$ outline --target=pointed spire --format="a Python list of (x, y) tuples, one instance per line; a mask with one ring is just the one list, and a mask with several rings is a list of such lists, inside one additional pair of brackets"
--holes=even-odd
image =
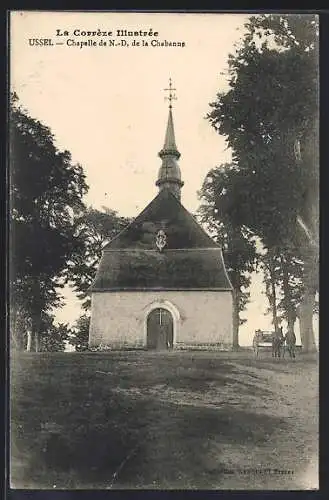
[(162, 160), (162, 165), (159, 170), (158, 177), (156, 184), (161, 191), (165, 187), (169, 189), (180, 199), (180, 194), (181, 188), (184, 184), (181, 180), (181, 173), (177, 161), (181, 156), (177, 148), (175, 140), (174, 128), (172, 110), (172, 100), (177, 98), (173, 93), (172, 82), (170, 78), (169, 83), (169, 88), (164, 90), (169, 91), (169, 96), (165, 98), (169, 100), (169, 112), (166, 133), (163, 149), (159, 152), (159, 156)]
[(163, 157), (167, 155), (171, 155), (175, 156), (178, 160), (181, 156), (177, 148), (175, 140), (174, 126), (173, 121), (172, 109), (169, 105), (169, 113), (168, 117), (166, 133), (163, 148), (159, 153), (160, 158), (163, 159)]
[(175, 142), (175, 138), (173, 120), (172, 109), (169, 105), (169, 112), (167, 126), (163, 150), (166, 150), (175, 151), (179, 158), (180, 155), (177, 149), (176, 143)]

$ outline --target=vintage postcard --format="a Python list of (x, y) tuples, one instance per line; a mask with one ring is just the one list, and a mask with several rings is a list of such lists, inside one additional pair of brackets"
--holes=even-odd
[(10, 484), (13, 489), (318, 490), (318, 402), (319, 108), (319, 39), (318, 16), (308, 14), (39, 11), (10, 11), (9, 16), (9, 57), (10, 325)]

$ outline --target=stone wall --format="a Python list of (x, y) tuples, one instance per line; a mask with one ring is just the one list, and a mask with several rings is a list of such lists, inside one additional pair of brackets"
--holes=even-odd
[(174, 325), (174, 346), (178, 348), (184, 348), (184, 346), (198, 346), (210, 344), (225, 349), (232, 345), (232, 296), (230, 291), (154, 291), (139, 292), (135, 291), (122, 291), (120, 292), (93, 292), (92, 297), (92, 304), (89, 343), (90, 347), (95, 347), (100, 345), (115, 347), (145, 347), (147, 335), (146, 320), (149, 313), (153, 308), (162, 307), (167, 309), (172, 313)]

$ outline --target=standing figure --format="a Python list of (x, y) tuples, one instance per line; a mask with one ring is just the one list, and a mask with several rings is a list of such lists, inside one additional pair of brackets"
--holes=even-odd
[(282, 344), (282, 358), (285, 358), (286, 348), (287, 348), (286, 343), (286, 337), (287, 336), (283, 335)]
[(283, 344), (284, 338), (282, 330), (282, 326), (280, 329), (273, 333), (272, 340), (272, 357), (276, 357), (280, 358), (281, 356), (281, 349)]
[(262, 334), (261, 330), (256, 330), (254, 335), (252, 344), (255, 357), (258, 357), (259, 353), (259, 344), (262, 340)]
[(294, 332), (292, 330), (288, 331), (285, 338), (287, 349), (289, 353), (290, 358), (295, 358), (295, 357), (296, 337)]
[(283, 329), (284, 328), (280, 327), (279, 332), (279, 358), (281, 355), (282, 354), (284, 358), (284, 351), (285, 337), (283, 333)]

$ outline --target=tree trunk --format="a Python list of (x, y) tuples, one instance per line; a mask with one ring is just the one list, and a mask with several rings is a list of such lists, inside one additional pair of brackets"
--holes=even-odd
[(32, 340), (32, 349), (36, 352), (38, 352), (39, 346), (39, 334), (41, 319), (41, 297), (40, 282), (39, 277), (33, 277), (33, 301), (31, 318)]
[(38, 352), (39, 348), (39, 339), (40, 319), (40, 313), (36, 312), (35, 312), (32, 317), (32, 345), (33, 351)]
[(270, 290), (270, 295), (269, 300), (272, 311), (272, 320), (274, 327), (276, 333), (279, 329), (279, 322), (277, 314), (277, 306), (276, 289), (275, 285), (274, 266), (272, 259), (268, 267), (269, 272)]
[(18, 312), (17, 307), (13, 306), (12, 305), (10, 316), (10, 350), (18, 350), (19, 348), (18, 335)]
[(288, 332), (294, 332), (294, 326), (296, 319), (296, 311), (292, 299), (290, 286), (289, 281), (289, 276), (287, 259), (281, 255), (282, 276), (283, 278), (282, 282), (283, 286), (284, 302), (286, 317), (288, 325)]
[(39, 327), (35, 334), (35, 352), (39, 352)]
[(315, 297), (318, 286), (318, 246), (310, 244), (305, 247), (303, 252), (304, 268), (304, 293), (302, 301), (299, 308), (300, 330), (301, 340), (304, 352), (311, 352), (316, 350), (313, 327), (313, 320)]
[(274, 280), (273, 282), (271, 278), (272, 297), (272, 307), (273, 323), (275, 331), (276, 333), (279, 329), (279, 322), (277, 314), (277, 307), (276, 290)]
[(319, 114), (317, 109), (310, 121), (309, 129), (305, 131), (304, 144), (304, 149), (302, 157), (301, 167), (307, 175), (307, 182), (306, 191), (304, 195), (304, 205), (302, 208), (302, 217), (308, 229), (306, 233), (306, 242), (302, 245), (302, 249), (304, 264), (304, 295), (299, 308), (300, 330), (301, 339), (304, 352), (310, 352), (316, 350), (313, 327), (313, 314), (316, 290), (318, 290), (318, 275), (319, 271), (318, 267), (319, 247)]
[(313, 315), (316, 291), (317, 289), (318, 274), (317, 263), (317, 252), (316, 248), (309, 247), (308, 250), (304, 254), (304, 293), (302, 301), (299, 308), (300, 332), (301, 340), (304, 352), (314, 352), (316, 349), (313, 327)]
[(314, 337), (313, 324), (313, 310), (315, 298), (315, 293), (306, 290), (303, 299), (302, 303), (300, 305), (299, 319), (300, 321), (300, 332), (301, 340), (303, 351), (307, 353), (316, 351), (316, 346)]
[(27, 336), (26, 331), (27, 333), (27, 327), (26, 312), (23, 307), (15, 306), (13, 308), (11, 320), (11, 339), (14, 345), (17, 350), (26, 350)]
[(233, 350), (238, 350), (239, 348), (239, 291), (235, 289), (233, 291), (233, 345)]
[(32, 343), (32, 334), (29, 330), (27, 333), (27, 342), (26, 351), (29, 352), (31, 351)]

